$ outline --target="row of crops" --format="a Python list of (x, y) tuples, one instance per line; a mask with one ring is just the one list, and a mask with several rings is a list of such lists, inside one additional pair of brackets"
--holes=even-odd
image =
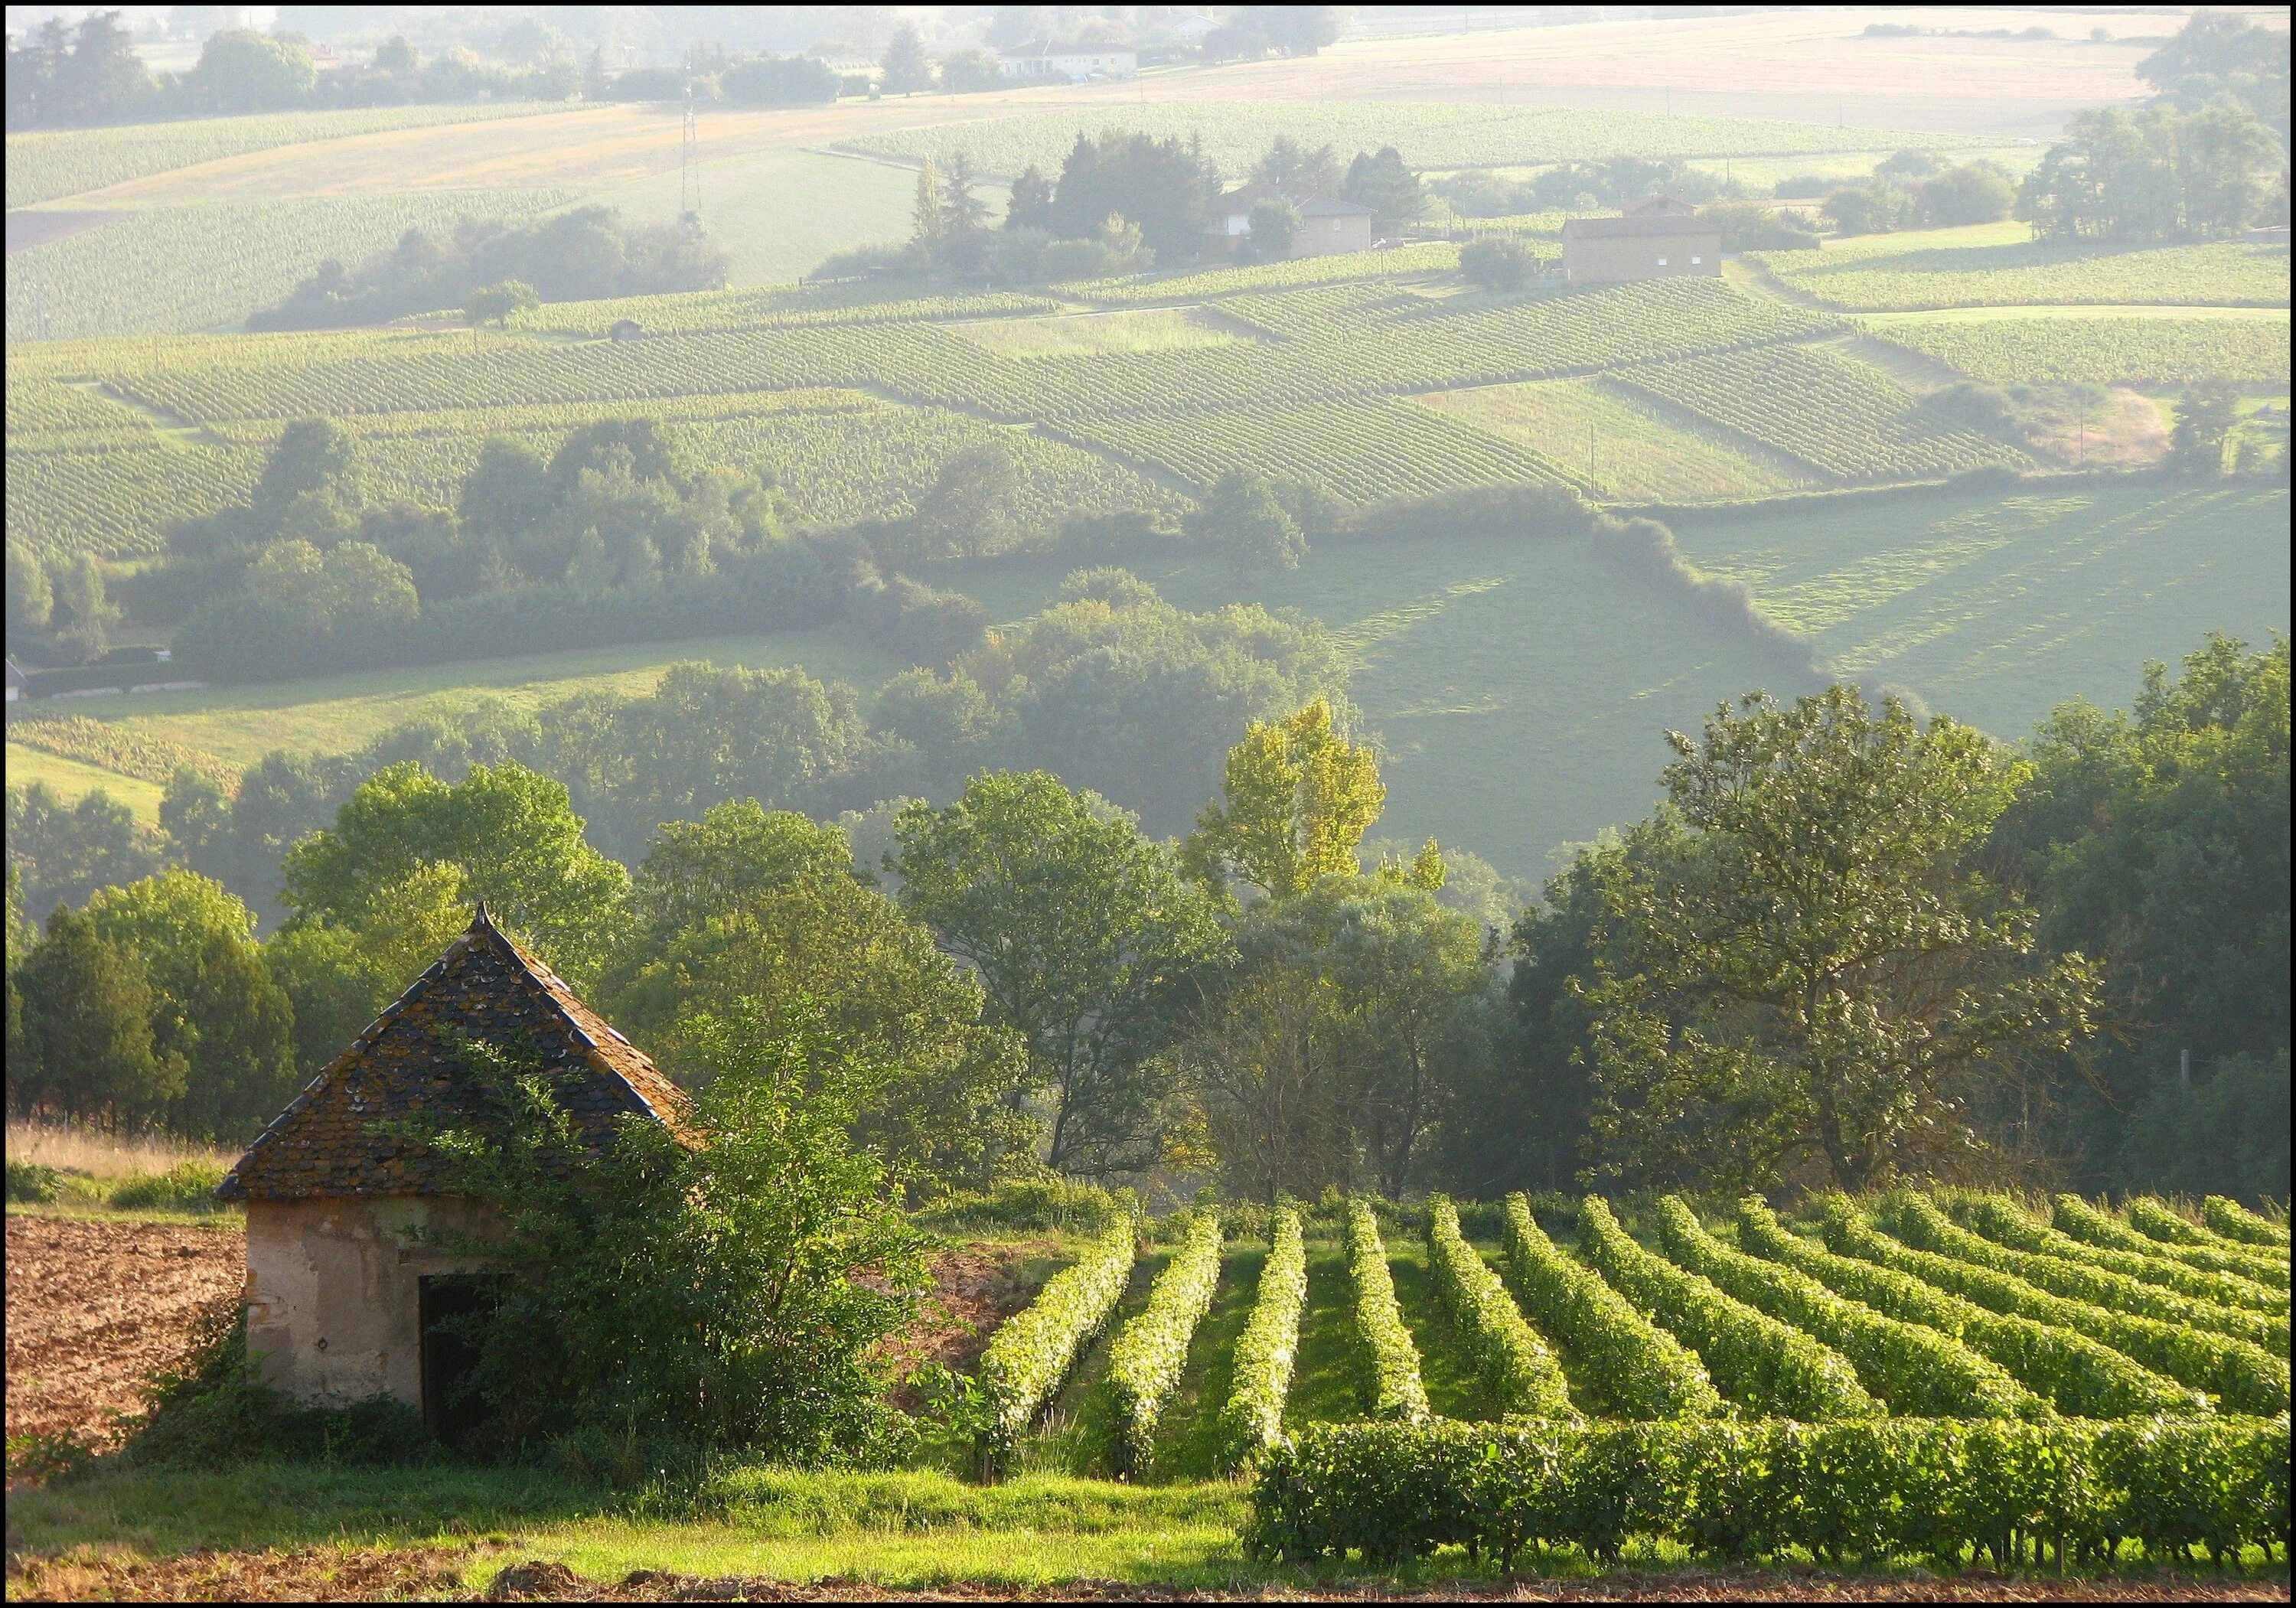
[(929, 159), (943, 164), (962, 152), (979, 171), (1010, 176), (1031, 165), (1055, 174), (1080, 135), (1112, 130), (1195, 144), (1226, 175), (1247, 174), (1279, 135), (1309, 149), (1329, 143), (1344, 160), (1356, 152), (1393, 144), (1411, 168), (1437, 169), (1546, 164), (1620, 156), (1660, 158), (1805, 154), (1977, 145), (1973, 137), (1931, 133), (1879, 130), (1787, 121), (1446, 103), (1229, 101), (1109, 105), (1087, 115), (1073, 111), (1007, 115), (855, 137), (845, 143), (853, 149), (913, 160)]
[(1874, 335), (1949, 365), (1976, 380), (1995, 383), (2065, 382), (2183, 385), (2210, 380), (2285, 387), (2290, 380), (2290, 323), (2286, 314), (2161, 316), (2133, 311), (2092, 316), (1886, 316), (1860, 322)]
[(2048, 304), (2286, 307), (2291, 298), (2290, 258), (2287, 246), (2224, 242), (2130, 250), (2112, 246), (2039, 242), (1976, 246), (1928, 246), (1915, 237), (1883, 236), (1817, 250), (1747, 253), (1787, 284), (1831, 307), (1869, 311)]
[[(2005, 1197), (1899, 1192), (1859, 1202), (1834, 1196), (1791, 1223), (1756, 1200), (1705, 1218), (1677, 1197), (1655, 1202), (1632, 1232), (1601, 1199), (1535, 1211), (1524, 1196), (1471, 1212), (1480, 1243), (1447, 1200), (1382, 1220), (1358, 1201), (1307, 1236), (1296, 1210), (1272, 1213), (1248, 1319), (1234, 1343), (1225, 1402), (1189, 1404), (1218, 1423), (1221, 1464), (1259, 1472), (1253, 1545), (1293, 1558), (1357, 1549), (1379, 1560), (1453, 1541), (1504, 1549), (1574, 1543), (1602, 1557), (1636, 1537), (1736, 1554), (1806, 1547), (1825, 1555), (2025, 1558), (2037, 1538), (2099, 1557), (2132, 1540), (2152, 1554), (2201, 1542), (2220, 1556), (2288, 1538), (2289, 1250), (2284, 1226), (2217, 1200), (2198, 1222), (2152, 1202), (2116, 1213), (2064, 1196), (2046, 1217)], [(1189, 1373), (1191, 1341), (1220, 1282), (1219, 1227), (1201, 1211), (1121, 1324), (1136, 1251), (1133, 1225), (1121, 1223), (993, 1338), (982, 1361), (988, 1464), (1007, 1468), (1088, 1353), (1104, 1358), (1110, 1471), (1145, 1476)], [(1293, 1375), (1318, 1324), (1345, 1331), (1353, 1410), (1296, 1399)], [(1449, 1412), (1430, 1402), (1439, 1364)]]
[(12, 132), (6, 135), (5, 207), (12, 209), (89, 192), (132, 179), (263, 150), (398, 129), (533, 115), (566, 110), (561, 103), (504, 103), (487, 105), (423, 105), (238, 116), (69, 130)]
[(390, 247), (409, 229), (442, 232), (467, 218), (517, 216), (555, 209), (575, 199), (575, 191), (549, 188), (506, 188), (463, 191), (413, 191), (378, 196), (292, 199), (176, 207), (126, 213), (97, 227), (10, 254), (6, 291), (6, 338), (10, 342), (193, 332), (234, 324), (283, 299), (325, 258), (355, 263)]

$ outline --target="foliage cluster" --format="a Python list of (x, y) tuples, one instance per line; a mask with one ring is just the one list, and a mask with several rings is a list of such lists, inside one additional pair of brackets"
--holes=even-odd
[[(2193, 1267), (2180, 1259), (2158, 1255), (2150, 1248), (2134, 1251), (2072, 1235), (2042, 1221), (2006, 1199), (1988, 1195), (1970, 1200), (1963, 1210), (1968, 1222), (1986, 1236), (2011, 1247), (2095, 1266), (2214, 1305), (2285, 1314), (2289, 1308), (2287, 1264), (2279, 1264), (2277, 1279), (2250, 1270), (2210, 1269)], [(2258, 1286), (2277, 1284), (2277, 1290)]]
[(1371, 1209), (1361, 1202), (1349, 1202), (1345, 1227), (1353, 1325), (1359, 1355), (1365, 1412), (1374, 1420), (1418, 1422), (1431, 1415), (1415, 1346), (1398, 1303), (1380, 1230)]
[(2053, 1202), (2053, 1225), (2059, 1233), (2092, 1244), (2168, 1259), (2207, 1272), (2231, 1274), (2283, 1290), (2289, 1287), (2291, 1270), (2288, 1258), (2269, 1252), (2258, 1253), (2244, 1246), (2230, 1246), (2156, 1200), (2142, 1197), (2128, 1202), (2127, 1222), (2073, 1194), (2059, 1194)]
[(1161, 1414), (1177, 1391), (1197, 1326), (1210, 1306), (1221, 1276), (1222, 1234), (1218, 1212), (1206, 1209), (1190, 1218), (1181, 1244), (1152, 1285), (1146, 1305), (1118, 1331), (1109, 1351), (1108, 1376), (1115, 1406), (1117, 1463), (1121, 1469), (1144, 1472), (1149, 1464)]
[(1223, 1460), (1241, 1467), (1281, 1439), (1308, 1289), (1302, 1225), (1297, 1210), (1287, 1207), (1275, 1211), (1269, 1234), (1270, 1251), (1263, 1265), (1250, 1314), (1234, 1348), (1228, 1399), (1222, 1407)]
[(1485, 1396), (1495, 1409), (1506, 1416), (1561, 1417), (1574, 1415), (1569, 1387), (1559, 1361), (1525, 1318), (1501, 1281), (1462, 1234), (1456, 1209), (1447, 1196), (1431, 1196), (1426, 1210), (1431, 1262), (1438, 1295), (1480, 1374)]
[(1128, 1215), (1084, 1251), (1078, 1261), (1052, 1278), (1028, 1308), (998, 1328), (980, 1359), (980, 1374), (990, 1415), (982, 1431), (981, 1458), (990, 1471), (1008, 1464), (1018, 1438), (1057, 1391), (1085, 1345), (1103, 1327), (1131, 1280), (1136, 1248), (1136, 1226)]

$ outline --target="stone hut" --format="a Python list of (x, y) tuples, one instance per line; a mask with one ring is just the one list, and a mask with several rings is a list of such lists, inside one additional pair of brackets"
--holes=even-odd
[(1613, 283), (1679, 275), (1719, 276), (1721, 273), (1721, 240), (1718, 225), (1699, 217), (1696, 207), (1675, 198), (1659, 195), (1626, 209), (1619, 217), (1568, 218), (1562, 227), (1562, 264), (1566, 280), (1572, 284)]
[(620, 342), (637, 340), (644, 337), (644, 326), (637, 321), (627, 317), (615, 321), (609, 328), (608, 336), (611, 340)]
[(248, 1350), (264, 1382), (302, 1401), (335, 1407), (384, 1394), (422, 1409), (435, 1430), (450, 1430), (450, 1386), (470, 1362), (464, 1345), (436, 1326), (480, 1299), (471, 1265), (410, 1235), (416, 1227), (485, 1233), (477, 1204), (446, 1191), (444, 1164), (422, 1145), (377, 1129), (391, 1119), (483, 1121), (458, 1046), (463, 1037), (536, 1058), (586, 1141), (602, 1146), (618, 1117), (634, 1113), (680, 1127), (685, 1097), (644, 1054), (577, 998), (566, 982), (496, 928), (481, 903), (471, 924), (410, 988), (316, 1077), (253, 1142), (216, 1193), (246, 1203)]

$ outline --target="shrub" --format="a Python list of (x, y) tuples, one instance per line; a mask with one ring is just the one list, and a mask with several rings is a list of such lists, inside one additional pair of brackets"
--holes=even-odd
[(1486, 235), (1469, 241), (1461, 247), (1459, 257), (1461, 273), (1469, 282), (1483, 289), (1502, 291), (1517, 291), (1541, 271), (1540, 260), (1526, 242), (1514, 236)]
[(1347, 1222), (1348, 1261), (1354, 1295), (1353, 1317), (1362, 1358), (1365, 1410), (1374, 1419), (1420, 1420), (1431, 1412), (1421, 1376), (1416, 1349), (1401, 1316), (1377, 1222), (1369, 1205), (1358, 1201), (1349, 1202)]
[(2127, 1224), (2071, 1194), (2061, 1194), (2054, 1200), (2053, 1221), (2057, 1233), (2094, 1246), (2175, 1262), (2205, 1273), (2227, 1275), (2284, 1292), (2290, 1287), (2290, 1268), (2286, 1257), (2225, 1244), (2197, 1229), (2165, 1205), (2143, 1198), (2131, 1202)]
[[(2017, 1256), (1953, 1224), (1923, 1198), (1907, 1195), (1883, 1202), (1883, 1221), (1897, 1239), (1877, 1235), (1842, 1201), (1829, 1210), (1824, 1222), (1827, 1242), (1834, 1250), (1900, 1268), (1996, 1311), (2014, 1313), (2077, 1331), (2119, 1350), (2154, 1371), (2216, 1395), (2228, 1411), (2276, 1413), (2289, 1410), (2289, 1362), (2252, 1343), (2072, 1299), (2026, 1281), (2003, 1265)], [(2287, 1328), (2282, 1326), (2279, 1341), (2287, 1344)]]
[(1574, 1415), (1567, 1382), (1557, 1359), (1527, 1322), (1502, 1282), (1463, 1236), (1456, 1208), (1448, 1199), (1437, 1194), (1429, 1200), (1427, 1233), (1435, 1285), (1446, 1310), (1473, 1358), (1489, 1404), (1504, 1414), (1543, 1417)]
[(1724, 1292), (1800, 1330), (1849, 1358), (1866, 1386), (1896, 1410), (1923, 1415), (1985, 1418), (2043, 1415), (2048, 1407), (2000, 1367), (1948, 1334), (1888, 1317), (1835, 1293), (1806, 1274), (1734, 1251), (1707, 1234), (1685, 1202), (1670, 1195), (1659, 1203), (1660, 1239), (1676, 1263), (1710, 1280)]
[(1119, 1468), (1136, 1470), (1144, 1467), (1152, 1450), (1155, 1431), (1162, 1408), (1178, 1385), (1193, 1334), (1213, 1300), (1220, 1277), (1222, 1241), (1218, 1214), (1206, 1210), (1191, 1218), (1183, 1243), (1152, 1286), (1146, 1307), (1119, 1330), (1110, 1351), (1109, 1375), (1117, 1414), (1117, 1459)]
[(1531, 1216), (1528, 1198), (1518, 1193), (1506, 1198), (1503, 1233), (1515, 1283), (1529, 1317), (1569, 1350), (1611, 1412), (1633, 1420), (1703, 1415), (1721, 1410), (1722, 1402), (1701, 1361), (1672, 1336), (1657, 1327), (1591, 1268), (1567, 1255), (1551, 1242)]
[(1104, 1188), (1054, 1177), (1002, 1180), (986, 1194), (958, 1192), (917, 1217), (922, 1225), (937, 1229), (982, 1228), (1104, 1233), (1125, 1211), (1122, 1202)]
[(2286, 1250), (2291, 1244), (2290, 1230), (2285, 1221), (2276, 1223), (2221, 1195), (2209, 1195), (2203, 1200), (2203, 1219), (2213, 1231), (2229, 1239)]
[(1307, 1292), (1307, 1278), (1300, 1220), (1296, 1210), (1283, 1209), (1275, 1215), (1270, 1253), (1263, 1266), (1254, 1307), (1234, 1352), (1229, 1399), (1223, 1411), (1225, 1455), (1232, 1464), (1242, 1464), (1280, 1438)]
[(980, 1358), (980, 1377), (988, 1399), (991, 1419), (980, 1450), (987, 1472), (1000, 1472), (1007, 1465), (1019, 1436), (1056, 1391), (1086, 1341), (1103, 1326), (1129, 1283), (1136, 1250), (1135, 1226), (1128, 1216), (1122, 1217), (1070, 1267), (1050, 1279), (1031, 1305), (998, 1329)]
[[(1893, 1267), (1836, 1254), (1787, 1232), (1758, 1198), (1741, 1203), (1739, 1219), (1742, 1242), (1762, 1256), (1800, 1269), (1842, 1294), (1899, 1320), (1922, 1324), (1962, 1340), (2068, 1414), (2101, 1419), (2205, 1410), (2206, 1398), (2085, 1334), (2018, 1314), (1992, 1310)], [(1837, 1199), (1833, 1207), (1847, 1210), (1847, 1202)]]
[(1804, 1551), (1821, 1560), (1915, 1558), (1957, 1569), (1969, 1550), (2001, 1570), (2043, 1563), (2052, 1538), (2060, 1566), (2071, 1555), (2105, 1563), (2123, 1539), (2137, 1539), (2154, 1562), (2174, 1561), (2194, 1541), (2229, 1563), (2244, 1545), (2285, 1547), (2289, 1524), (2288, 1421), (2213, 1416), (2103, 1424), (2078, 1420), (1868, 1419), (1817, 1424), (1692, 1420), (1652, 1423), (1365, 1423), (1316, 1426), (1272, 1449), (1254, 1488), (1243, 1541), (1250, 1555), (1302, 1563), (1356, 1551), (1370, 1564), (1393, 1563), (1449, 1542), (1494, 1553), (1504, 1571), (1526, 1546), (1578, 1546), (1597, 1559), (1613, 1559), (1630, 1539), (1675, 1544), (1697, 1555), (1734, 1560)]
[(217, 1210), (221, 1208), (213, 1193), (223, 1180), (224, 1169), (209, 1164), (184, 1161), (161, 1174), (136, 1176), (113, 1188), (109, 1202), (118, 1208), (139, 1210)]
[(38, 1163), (22, 1162), (11, 1159), (5, 1161), (5, 1199), (8, 1203), (46, 1204), (55, 1202), (61, 1192), (62, 1174), (58, 1168)]
[(1582, 1210), (1582, 1243), (1588, 1259), (1622, 1294), (1657, 1317), (1697, 1350), (1715, 1381), (1730, 1399), (1752, 1412), (1816, 1420), (1877, 1415), (1884, 1409), (1859, 1385), (1855, 1370), (1845, 1358), (1807, 1335), (1723, 1293), (1709, 1280), (1670, 1265), (1635, 1243), (1599, 1197), (1588, 1197)]

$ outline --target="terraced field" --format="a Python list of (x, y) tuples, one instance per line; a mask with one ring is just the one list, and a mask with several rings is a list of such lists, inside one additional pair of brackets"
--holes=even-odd
[[(1473, 1234), (1442, 1197), (1381, 1219), (1360, 1201), (1324, 1215), (1276, 1211), (1259, 1240), (1230, 1241), (1207, 1214), (1166, 1222), (1165, 1253), (1141, 1259), (1127, 1229), (1095, 1243), (988, 1343), (981, 1379), (996, 1414), (992, 1463), (1156, 1480), (1267, 1464), (1254, 1498), (1263, 1522), (1332, 1523), (1308, 1550), (1376, 1549), (1382, 1523), (1440, 1539), (1494, 1538), (1444, 1529), (1466, 1516), (1382, 1498), (1361, 1481), (1455, 1479), (1440, 1448), (1485, 1446), (1503, 1462), (1532, 1441), (1565, 1465), (1612, 1443), (1650, 1480), (1670, 1479), (1654, 1448), (1703, 1421), (1760, 1440), (1771, 1418), (1791, 1418), (1836, 1448), (1824, 1505), (1886, 1527), (1885, 1510), (1922, 1504), (1919, 1468), (1941, 1443), (2005, 1459), (2095, 1458), (2125, 1471), (2117, 1498), (2143, 1521), (2116, 1532), (2161, 1546), (2167, 1513), (2218, 1481), (2204, 1538), (2222, 1551), (2286, 1541), (2284, 1440), (2270, 1425), (2289, 1406), (2286, 1245), (2227, 1237), (2155, 1202), (2122, 1215), (2061, 1196), (2052, 1221), (2005, 1197), (1900, 1193), (1859, 1202), (1831, 1196), (1801, 1221), (1781, 1221), (1758, 1201), (1706, 1219), (1677, 1197), (1660, 1201), (1629, 1230), (1602, 1200), (1475, 1208)], [(2130, 1456), (2110, 1426), (2132, 1418), (2215, 1448), (2222, 1461), (2207, 1474)], [(2130, 1319), (2113, 1302), (2114, 1281), (2143, 1291), (2205, 1340), (2169, 1343), (2170, 1321)], [(1965, 1508), (2062, 1499), (2030, 1488), (1965, 1496)], [(1351, 1524), (1319, 1503), (1343, 1489), (1373, 1505)], [(2248, 1341), (2227, 1333), (2276, 1297), (2277, 1308)], [(2004, 1546), (1982, 1529), (1955, 1534), (1953, 1549)]]

